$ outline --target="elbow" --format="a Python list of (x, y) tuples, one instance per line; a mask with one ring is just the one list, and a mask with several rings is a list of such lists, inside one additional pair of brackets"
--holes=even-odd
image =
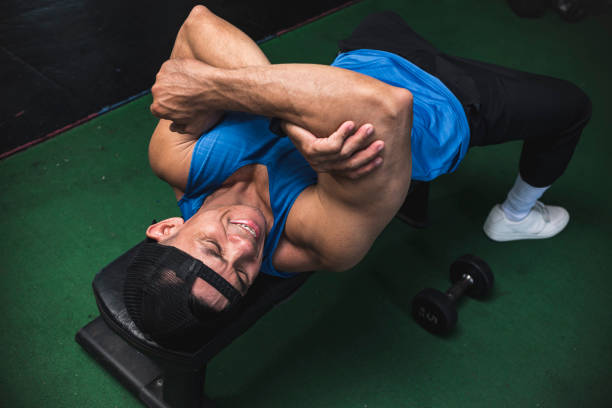
[(393, 140), (401, 141), (406, 140), (410, 143), (410, 138), (404, 138), (403, 136), (410, 132), (412, 125), (413, 94), (406, 89), (393, 87), (384, 95), (385, 103), (380, 105), (384, 107), (378, 110), (379, 116), (375, 128), (381, 137), (383, 134), (387, 145), (394, 145), (398, 147), (402, 145), (395, 145)]
[(385, 133), (389, 130), (396, 129), (403, 124), (410, 124), (412, 116), (413, 96), (411, 92), (406, 89), (392, 86), (387, 86), (382, 93), (379, 88), (376, 92), (371, 93), (370, 106), (369, 110), (370, 114), (368, 121), (375, 124), (375, 128), (380, 132)]
[(390, 90), (388, 100), (388, 116), (393, 120), (401, 119), (409, 117), (411, 115), (413, 103), (413, 96), (411, 92), (406, 89), (394, 87)]
[(201, 4), (197, 4), (199, 5), (194, 6), (190, 12), (185, 22), (188, 25), (197, 25), (202, 23), (204, 19), (209, 18), (213, 13), (205, 6)]
[[(202, 38), (214, 38), (216, 34), (216, 30), (219, 29), (218, 25), (220, 21), (219, 19), (212, 11), (202, 4), (195, 5), (190, 12), (179, 32), (179, 38), (183, 35), (187, 35), (186, 42), (190, 36), (198, 36)], [(208, 34), (211, 37), (207, 37)]]

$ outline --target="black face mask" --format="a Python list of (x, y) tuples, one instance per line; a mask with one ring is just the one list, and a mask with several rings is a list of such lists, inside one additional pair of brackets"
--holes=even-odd
[[(148, 337), (165, 346), (179, 348), (186, 341), (197, 341), (198, 334), (213, 330), (228, 321), (238, 309), (242, 295), (228, 282), (213, 270), (198, 260), (177, 248), (156, 243), (144, 243), (128, 268), (124, 289), (124, 301), (130, 316), (141, 331)], [(196, 277), (203, 279), (229, 300), (229, 305), (222, 311), (217, 311), (204, 304), (191, 294)]]

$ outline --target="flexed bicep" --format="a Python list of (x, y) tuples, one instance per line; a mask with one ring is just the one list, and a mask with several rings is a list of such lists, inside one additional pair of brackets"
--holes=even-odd
[(331, 173), (320, 173), (317, 184), (303, 193), (296, 201), (286, 224), (286, 233), (290, 241), (303, 248), (311, 256), (313, 263), (323, 269), (342, 271), (350, 268), (365, 256), (374, 241), (394, 216), (404, 200), (410, 184), (411, 176), (411, 161), (410, 136), (412, 125), (412, 113), (411, 98), (402, 99), (400, 95), (397, 112), (375, 126), (373, 136), (385, 141), (386, 145), (382, 153), (383, 163), (373, 171), (364, 176), (353, 179), (338, 177)]

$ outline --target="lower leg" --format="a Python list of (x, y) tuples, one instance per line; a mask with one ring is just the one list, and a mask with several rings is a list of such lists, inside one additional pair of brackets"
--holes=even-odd
[(529, 213), (538, 200), (550, 186), (542, 187), (534, 187), (523, 180), (519, 174), (512, 188), (509, 192), (505, 201), (501, 204), (501, 208), (508, 219), (514, 222), (523, 220)]
[(487, 235), (497, 241), (552, 237), (564, 228), (570, 216), (563, 208), (542, 205), (538, 200), (550, 185), (563, 174), (572, 156), (581, 134), (591, 115), (591, 104), (587, 95), (573, 84), (563, 80), (465, 61), (462, 67), (472, 76), (481, 95), (481, 103), (474, 121), (470, 124), (473, 135), (471, 146), (481, 146), (501, 143), (512, 140), (524, 140), (518, 178), (503, 204), (494, 206), (487, 218), (484, 228)]
[(591, 112), (590, 103), (585, 96), (586, 102), (576, 108), (576, 118), (571, 125), (557, 136), (526, 140), (524, 144), (520, 162), (520, 173), (501, 207), (508, 219), (515, 222), (524, 219), (538, 200), (544, 193), (565, 171), (575, 150), (583, 129), (589, 120)]

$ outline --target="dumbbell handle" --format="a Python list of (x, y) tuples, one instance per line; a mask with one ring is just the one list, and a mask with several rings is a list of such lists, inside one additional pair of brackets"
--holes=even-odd
[(451, 301), (456, 302), (471, 285), (472, 287), (474, 280), (472, 276), (468, 274), (464, 274), (461, 279), (454, 284), (450, 289), (446, 291), (446, 295), (448, 296)]

